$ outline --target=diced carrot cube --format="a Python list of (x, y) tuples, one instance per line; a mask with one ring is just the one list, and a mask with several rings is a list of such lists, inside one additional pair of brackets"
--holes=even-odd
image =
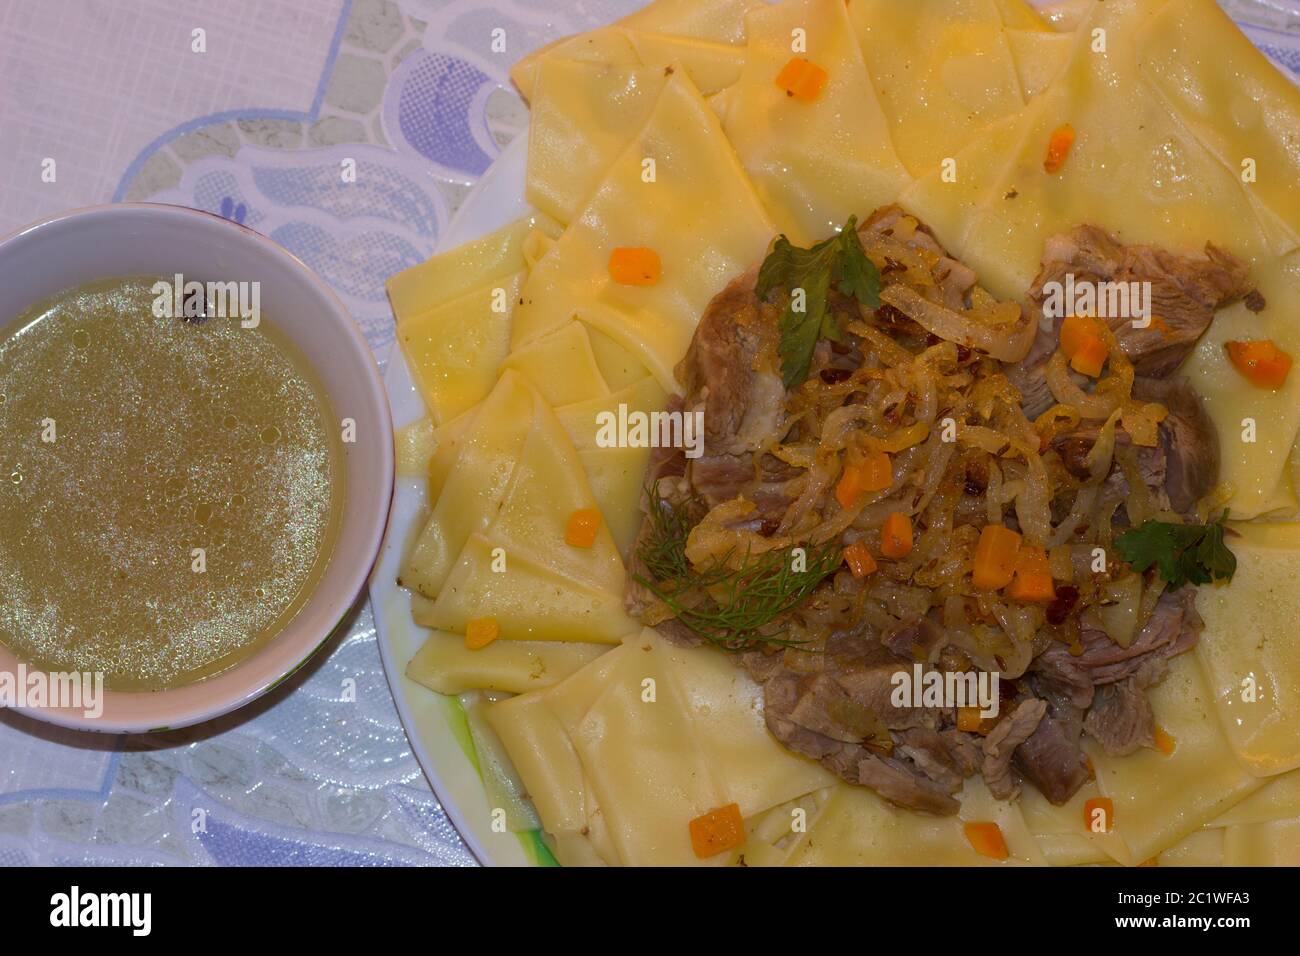
[(1070, 361), (1070, 365), (1075, 371), (1093, 378), (1100, 376), (1109, 355), (1109, 348), (1102, 338), (1089, 338), (1082, 343), (1074, 354)]
[(1059, 333), (1060, 346), (1067, 358), (1072, 358), (1087, 340), (1102, 338), (1102, 329), (1101, 322), (1096, 318), (1085, 316), (1070, 315), (1063, 320)]
[(568, 519), (565, 535), (565, 542), (573, 547), (586, 548), (591, 548), (595, 542), (602, 520), (601, 513), (595, 509), (580, 509), (573, 512)]
[(876, 571), (878, 567), (877, 563), (862, 541), (856, 541), (844, 549), (843, 556), (853, 576), (859, 579), (863, 578)]
[(613, 250), (608, 263), (608, 272), (615, 283), (634, 286), (649, 286), (658, 283), (662, 274), (662, 264), (658, 253), (652, 249), (640, 247), (620, 247)]
[(1073, 147), (1076, 137), (1076, 132), (1068, 122), (1053, 132), (1050, 138), (1044, 168), (1050, 174), (1055, 174), (1063, 167)]
[(884, 556), (891, 558), (903, 558), (913, 550), (913, 527), (910, 517), (899, 512), (893, 512), (886, 519), (882, 527), (881, 536), (881, 551)]
[(855, 459), (850, 458), (836, 487), (836, 498), (842, 507), (847, 510), (855, 505), (862, 494), (891, 488), (893, 480), (891, 459), (884, 452), (869, 452)]
[(1284, 384), (1292, 364), (1292, 357), (1270, 340), (1252, 341), (1229, 341), (1224, 344), (1233, 366), (1254, 385), (1261, 388), (1278, 389)]
[(499, 625), (495, 618), (483, 618), (471, 619), (467, 625), (465, 637), (465, 644), (468, 649), (473, 650), (481, 649), (499, 638)]
[(1010, 583), (1014, 575), (1016, 558), (1021, 545), (1021, 535), (1001, 525), (990, 524), (982, 527), (973, 562), (973, 582), (976, 587), (987, 590), (1000, 589)]
[(957, 707), (957, 728), (962, 731), (974, 733), (980, 731), (983, 721), (979, 707)]
[(1013, 581), (1006, 594), (1013, 600), (1025, 603), (1045, 603), (1055, 599), (1055, 590), (1048, 557), (1045, 549), (1022, 546), (1017, 554)]
[(1084, 819), (1085, 829), (1094, 833), (1109, 833), (1114, 824), (1114, 806), (1111, 798), (1099, 797), (1090, 799), (1084, 804)]
[(1154, 732), (1154, 741), (1156, 748), (1167, 756), (1172, 755), (1177, 747), (1176, 740), (1162, 728), (1157, 726)]
[(738, 804), (734, 803), (711, 811), (690, 821), (689, 828), (693, 851), (698, 858), (708, 858), (728, 851), (743, 844), (746, 838), (744, 824)]
[(973, 822), (964, 824), (964, 832), (969, 843), (978, 854), (996, 860), (1005, 860), (1010, 856), (1005, 840), (998, 824), (994, 822)]
[(854, 506), (862, 492), (860, 484), (860, 476), (856, 470), (846, 468), (837, 483), (835, 493), (836, 499), (840, 506), (846, 510)]
[(785, 91), (788, 96), (803, 102), (813, 102), (819, 97), (828, 80), (828, 72), (805, 58), (795, 57), (788, 61), (776, 77), (776, 85)]

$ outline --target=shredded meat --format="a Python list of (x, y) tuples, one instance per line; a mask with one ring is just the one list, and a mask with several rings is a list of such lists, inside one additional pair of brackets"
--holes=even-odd
[(983, 755), (982, 772), (991, 793), (999, 799), (1009, 799), (1016, 794), (1018, 787), (1011, 774), (1011, 765), (1016, 749), (1034, 733), (1046, 713), (1047, 705), (1044, 701), (1031, 698), (1020, 702), (1015, 711), (1000, 721), (983, 741)]
[(947, 642), (946, 638), (941, 627), (928, 617), (923, 617), (904, 623), (882, 637), (882, 642), (893, 654), (902, 659), (914, 659), (920, 661), (932, 661)]
[[(1251, 292), (1246, 265), (1208, 242), (1203, 256), (1184, 256), (1151, 246), (1125, 245), (1098, 227), (1086, 225), (1046, 240), (1042, 267), (1029, 292), (1030, 299), (1041, 307), (1046, 298), (1044, 287), (1051, 283), (1065, 284), (1068, 275), (1076, 284), (1111, 282), (1150, 282), (1152, 322), (1148, 328), (1135, 328), (1131, 317), (1115, 316), (1106, 320), (1139, 376), (1162, 379), (1175, 371), (1189, 355), (1219, 309)], [(1049, 408), (1053, 401), (1044, 376), (1048, 357), (1055, 351), (1061, 320), (1058, 316), (1050, 330), (1040, 328), (1029, 356), (1007, 372), (1021, 392), (1026, 413), (1032, 418)]]
[(960, 805), (942, 785), (911, 769), (899, 760), (869, 754), (857, 764), (857, 782), (874, 790), (886, 799), (902, 806), (940, 815), (950, 815), (958, 812)]
[(699, 323), (688, 352), (676, 371), (688, 397), (687, 410), (704, 412), (704, 455), (688, 464), (693, 485), (712, 504), (734, 498), (754, 480), (753, 453), (782, 428), (785, 409), (785, 393), (778, 368), (777, 348), (779, 307), (759, 300), (754, 291), (757, 268), (737, 277), (711, 301)]
[(1046, 713), (1033, 732), (1015, 751), (1014, 762), (1017, 769), (1054, 805), (1064, 805), (1090, 777), (1085, 758), (1078, 744), (1078, 730), (1068, 721), (1053, 713)]
[(1143, 689), (1133, 677), (1119, 682), (1098, 687), (1093, 703), (1084, 720), (1084, 731), (1100, 743), (1107, 754), (1113, 756), (1122, 756), (1130, 754), (1141, 748), (1154, 746), (1154, 716)]
[(1081, 666), (1087, 669), (1094, 685), (1116, 683), (1137, 674), (1149, 663), (1165, 661), (1193, 647), (1203, 627), (1203, 623), (1194, 606), (1194, 593), (1189, 588), (1161, 594), (1150, 619), (1127, 648), (1114, 643), (1104, 632), (1085, 629), (1082, 654), (1078, 659)]
[[(1131, 436), (1120, 430), (1115, 437), (1116, 447), (1134, 449), (1139, 472), (1145, 485), (1154, 494), (1154, 502), (1158, 510), (1169, 510), (1172, 504), (1169, 496), (1168, 455), (1167, 446), (1133, 446)], [(1065, 469), (1076, 478), (1085, 479), (1089, 476), (1089, 464), (1087, 458), (1097, 441), (1102, 426), (1097, 422), (1082, 422), (1076, 428), (1053, 439), (1052, 446), (1057, 452)], [(1130, 492), (1127, 478), (1121, 470), (1115, 470), (1108, 478), (1108, 490), (1117, 501), (1127, 500)]]
[(1173, 510), (1181, 514), (1190, 514), (1198, 502), (1216, 486), (1219, 480), (1220, 452), (1217, 431), (1205, 410), (1199, 396), (1185, 377), (1179, 376), (1165, 379), (1139, 378), (1134, 381), (1134, 396), (1142, 400), (1162, 404), (1169, 414), (1159, 427), (1160, 445), (1165, 461), (1164, 489)]
[[(1009, 366), (995, 344), (962, 322), (1006, 321), (1030, 348), (1021, 305), (995, 301), (970, 269), (950, 256), (927, 227), (895, 205), (876, 211), (858, 228), (861, 243), (893, 305), (869, 306), (831, 286), (826, 306), (839, 332), (816, 341), (806, 382), (784, 387), (779, 352), (782, 299), (759, 300), (756, 267), (735, 279), (709, 303), (676, 374), (684, 389), (669, 409), (704, 412), (704, 449), (698, 459), (659, 449), (650, 457), (642, 530), (629, 558), (628, 610), (676, 642), (718, 642), (762, 688), (765, 726), (782, 745), (900, 806), (935, 814), (956, 814), (965, 779), (981, 773), (994, 797), (1011, 800), (1027, 782), (1055, 804), (1067, 802), (1091, 775), (1080, 744), (1085, 733), (1116, 756), (1154, 745), (1154, 724), (1145, 691), (1163, 677), (1169, 659), (1193, 646), (1202, 628), (1189, 589), (1166, 591), (1152, 573), (1143, 578), (1122, 563), (1090, 578), (1079, 561), (1145, 514), (1191, 513), (1219, 479), (1215, 432), (1188, 380), (1172, 375), (1222, 304), (1249, 291), (1244, 265), (1209, 244), (1201, 258), (1123, 244), (1088, 225), (1050, 241), (1030, 299), (1041, 304), (1044, 284), (1073, 273), (1076, 281), (1149, 281), (1160, 327), (1138, 331), (1122, 320), (1109, 323), (1120, 349), (1105, 383), (1075, 377), (1080, 409), (1037, 417), (1054, 402), (1044, 371), (1059, 349), (1057, 330), (1038, 332), (1026, 359)], [(718, 598), (722, 579), (755, 558), (792, 556), (830, 553), (796, 603), (734, 637), (689, 622)], [(1000, 524), (1051, 561), (1051, 591), (1030, 600), (973, 583), (976, 544), (988, 524)], [(1000, 674), (1000, 715), (973, 728), (951, 704), (897, 699), (900, 679), (984, 676)], [(641, 551), (668, 515), (689, 525), (681, 556), (704, 582), (664, 596), (674, 581), (654, 581)], [(886, 448), (889, 485), (847, 500), (839, 487), (850, 465)], [(1136, 600), (1127, 647), (1099, 628), (1100, 610), (1116, 600), (1107, 586)], [(885, 553), (885, 523), (902, 516), (915, 538), (904, 552)], [(848, 548), (865, 549), (873, 561), (866, 573), (841, 563)], [(743, 595), (773, 583), (739, 578)], [(947, 340), (927, 328), (965, 330)], [(1064, 393), (1057, 364), (1052, 386)]]

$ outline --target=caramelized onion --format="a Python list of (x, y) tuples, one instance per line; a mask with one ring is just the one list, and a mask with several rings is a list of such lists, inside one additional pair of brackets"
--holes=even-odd
[[(1018, 362), (1027, 355), (1036, 334), (1036, 324), (1022, 317), (1017, 308), (1015, 315), (997, 325), (986, 322), (968, 312), (958, 312), (927, 299), (905, 284), (888, 285), (881, 293), (881, 301), (892, 306), (919, 324), (927, 331), (945, 340), (976, 349), (1004, 362)], [(1004, 310), (997, 310), (993, 313), (996, 318), (1008, 313)]]
[(1064, 352), (1057, 350), (1049, 360), (1046, 369), (1046, 381), (1057, 403), (1073, 407), (1082, 418), (1094, 420), (1106, 420), (1119, 408), (1123, 398), (1109, 389), (1103, 390), (1100, 385), (1090, 395), (1077, 386), (1071, 377)]

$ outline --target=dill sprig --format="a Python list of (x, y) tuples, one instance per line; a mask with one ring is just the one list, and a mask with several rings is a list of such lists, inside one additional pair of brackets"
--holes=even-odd
[(692, 511), (698, 500), (693, 499), (678, 505), (660, 498), (658, 493), (659, 481), (645, 489), (650, 505), (649, 511), (650, 531), (638, 549), (640, 560), (656, 581), (669, 581), (683, 579), (691, 574), (691, 566), (685, 552), (687, 537), (693, 525)]
[(731, 567), (732, 552), (702, 568), (694, 568), (685, 554), (686, 541), (692, 524), (689, 503), (676, 504), (658, 499), (657, 488), (651, 488), (650, 529), (637, 552), (649, 576), (634, 572), (633, 578), (653, 594), (690, 630), (726, 650), (740, 651), (758, 644), (792, 647), (802, 642), (780, 638), (764, 631), (769, 624), (800, 606), (820, 583), (842, 563), (842, 553), (835, 540), (818, 547), (805, 547), (805, 568), (795, 571), (795, 546), (747, 556), (737, 567)]

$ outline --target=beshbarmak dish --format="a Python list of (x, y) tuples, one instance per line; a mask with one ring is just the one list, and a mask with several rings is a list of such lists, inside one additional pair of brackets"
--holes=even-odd
[(399, 583), (411, 591), (414, 622), (431, 630), (406, 675), (463, 703), (488, 801), (516, 831), (535, 830), (564, 865), (1273, 864), (1300, 863), (1300, 653), (1293, 640), (1300, 552), (1293, 446), (1300, 428), (1300, 380), (1289, 368), (1300, 342), (1300, 94), (1209, 0), (1075, 0), (1038, 10), (1018, 0), (787, 0), (783, 3), (658, 1), (617, 24), (552, 44), (519, 62), (511, 76), (531, 106), (525, 219), (390, 279), (400, 345), (430, 414), (398, 436), (408, 467), (427, 478), (429, 507), (410, 531)]
[[(214, 718), (258, 697), (293, 673), (338, 630), (365, 584), (386, 527), (393, 479), (392, 420), (372, 353), (342, 304), (307, 267), (271, 240), (218, 216), (165, 204), (118, 204), (67, 212), (0, 240), (0, 418), (6, 479), (0, 510), (0, 564), (5, 600), (0, 616), (0, 673), (16, 682), (37, 670), (82, 693), (19, 699), (16, 708), (37, 719), (88, 731), (132, 732), (174, 729)], [(204, 287), (201, 296), (175, 292), (177, 276)], [(224, 300), (207, 292), (207, 283), (230, 283)]]

